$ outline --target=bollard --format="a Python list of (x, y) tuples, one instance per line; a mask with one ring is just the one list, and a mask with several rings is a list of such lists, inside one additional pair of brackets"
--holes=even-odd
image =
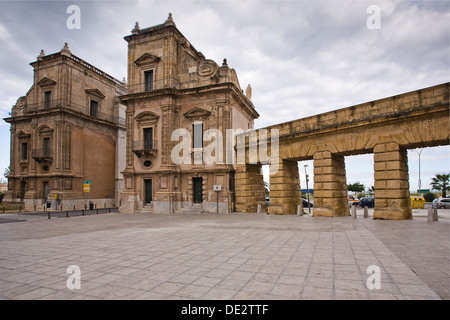
[(50, 215), (50, 211), (48, 211), (48, 219), (51, 219)]
[(262, 213), (262, 209), (261, 204), (258, 204), (257, 207), (257, 213)]
[(434, 211), (432, 207), (429, 207), (428, 209), (427, 222), (433, 222), (433, 211)]
[(351, 209), (351, 216), (354, 220), (355, 219), (357, 218), (356, 211), (356, 206), (352, 206)]
[(368, 206), (364, 206), (364, 218), (368, 218)]
[(297, 208), (297, 215), (299, 216), (303, 216), (303, 210), (302, 205), (298, 205)]
[(433, 208), (433, 212), (432, 217), (433, 217), (433, 221), (438, 221), (438, 213), (437, 208)]

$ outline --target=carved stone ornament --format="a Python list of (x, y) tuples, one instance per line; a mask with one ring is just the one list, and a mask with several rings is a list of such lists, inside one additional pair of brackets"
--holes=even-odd
[(200, 62), (198, 68), (198, 75), (201, 77), (208, 77), (212, 76), (216, 73), (218, 69), (218, 65), (212, 60), (207, 59)]

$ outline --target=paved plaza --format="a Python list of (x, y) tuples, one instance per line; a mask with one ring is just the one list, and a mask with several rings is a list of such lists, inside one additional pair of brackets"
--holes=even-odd
[[(247, 299), (279, 299), (286, 300), (309, 299), (449, 299), (449, 210), (439, 210), (439, 222), (427, 222), (425, 210), (413, 210), (414, 219), (406, 221), (387, 221), (364, 218), (360, 208), (357, 220), (350, 217), (330, 218), (292, 215), (284, 216), (261, 214), (121, 214), (115, 213), (70, 217), (48, 218), (43, 214), (0, 214), (0, 299), (216, 299), (220, 300)], [(76, 273), (69, 266), (79, 267), (79, 278), (73, 280)], [(79, 279), (80, 288), (69, 289), (68, 283), (75, 284)], [(379, 278), (379, 288), (373, 287)]]

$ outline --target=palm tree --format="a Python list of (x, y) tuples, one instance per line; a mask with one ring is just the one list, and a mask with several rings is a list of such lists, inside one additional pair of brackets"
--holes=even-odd
[(432, 181), (430, 184), (431, 188), (435, 190), (441, 191), (442, 189), (442, 197), (446, 198), (446, 192), (450, 185), (450, 174), (435, 174), (437, 175), (430, 180)]

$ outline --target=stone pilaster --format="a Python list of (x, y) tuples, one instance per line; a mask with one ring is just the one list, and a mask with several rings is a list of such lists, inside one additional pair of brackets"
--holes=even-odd
[(319, 151), (314, 154), (314, 201), (313, 216), (349, 216), (349, 207), (347, 201), (347, 196), (346, 173), (344, 156), (337, 155), (327, 151)]
[(297, 214), (297, 207), (300, 203), (301, 199), (300, 185), (298, 167), (297, 161), (291, 161), (279, 159), (278, 168), (277, 172), (270, 171), (270, 193), (269, 214)]
[(247, 165), (244, 164), (236, 166), (236, 181), (238, 181), (235, 186), (236, 194), (236, 212), (257, 212), (257, 205), (261, 204), (263, 212), (267, 212), (267, 205), (265, 201), (264, 183), (263, 176), (261, 172), (261, 165)]
[(409, 180), (407, 160), (407, 150), (401, 148), (397, 143), (391, 142), (377, 144), (374, 148), (375, 192), (375, 200), (374, 219), (380, 219), (403, 220), (412, 218), (412, 214), (410, 202), (409, 184)]

